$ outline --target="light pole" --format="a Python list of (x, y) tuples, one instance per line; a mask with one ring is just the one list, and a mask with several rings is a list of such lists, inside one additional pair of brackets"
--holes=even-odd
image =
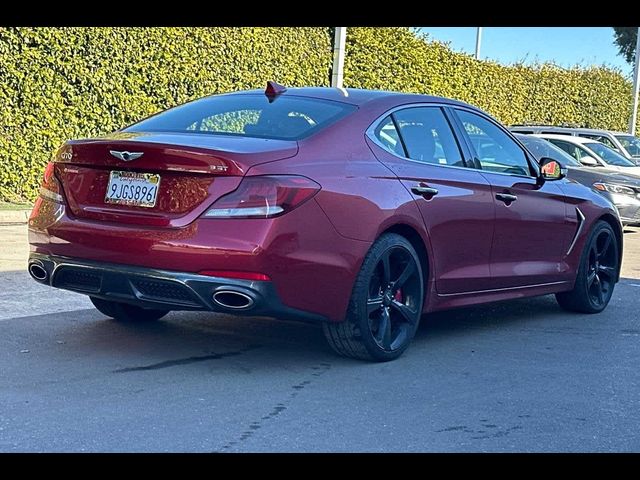
[(482, 27), (477, 27), (476, 40), (475, 58), (478, 60), (480, 59), (481, 37), (482, 35)]
[(640, 26), (637, 31), (637, 38), (635, 54), (635, 61), (633, 83), (633, 104), (631, 117), (628, 130), (631, 135), (635, 135), (637, 115), (638, 105), (639, 86), (640, 80), (639, 72), (640, 62)]
[(331, 86), (334, 87), (342, 88), (343, 84), (343, 74), (345, 50), (346, 34), (346, 27), (335, 27), (332, 74), (331, 79)]

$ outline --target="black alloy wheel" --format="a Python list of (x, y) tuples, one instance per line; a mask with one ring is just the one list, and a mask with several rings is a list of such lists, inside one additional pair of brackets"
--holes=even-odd
[(564, 309), (584, 313), (599, 313), (607, 306), (612, 296), (615, 285), (618, 279), (620, 264), (620, 259), (618, 241), (612, 227), (606, 221), (600, 220), (595, 224), (586, 241), (581, 257), (575, 284), (573, 290), (556, 294), (557, 301)]
[(396, 234), (384, 234), (374, 243), (364, 260), (353, 289), (346, 321), (337, 323), (327, 323), (323, 325), (326, 338), (334, 350), (342, 355), (355, 358), (379, 361), (393, 360), (404, 352), (413, 338), (418, 327), (421, 316), (424, 299), (424, 281), (420, 259), (411, 243), (405, 238)]
[(614, 245), (616, 241), (612, 234), (607, 230), (600, 230), (597, 235), (589, 250), (588, 257), (587, 282), (587, 287), (591, 302), (598, 307), (604, 307), (610, 298), (616, 279), (618, 262), (616, 249)]

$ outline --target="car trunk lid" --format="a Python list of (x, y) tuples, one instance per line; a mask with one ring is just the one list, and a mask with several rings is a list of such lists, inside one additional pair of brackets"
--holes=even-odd
[[(248, 169), (255, 165), (293, 156), (298, 152), (297, 142), (289, 141), (232, 136), (179, 133), (119, 133), (95, 139), (68, 141), (58, 152), (55, 159), (57, 176), (61, 182), (71, 214), (77, 217), (106, 222), (113, 222), (161, 227), (178, 227), (186, 225), (203, 213), (210, 204), (223, 195), (234, 190)], [(153, 207), (130, 204), (107, 203), (105, 198), (111, 175), (114, 171), (126, 175), (157, 174), (160, 178)]]

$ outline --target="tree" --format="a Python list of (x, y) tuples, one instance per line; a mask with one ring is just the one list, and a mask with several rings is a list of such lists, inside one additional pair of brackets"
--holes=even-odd
[(624, 56), (627, 62), (633, 64), (635, 60), (635, 53), (638, 27), (613, 27), (615, 37), (614, 41), (619, 50), (619, 54)]

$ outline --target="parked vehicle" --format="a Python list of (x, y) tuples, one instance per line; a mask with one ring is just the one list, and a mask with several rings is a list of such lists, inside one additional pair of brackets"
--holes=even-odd
[(563, 150), (576, 159), (585, 166), (602, 167), (623, 172), (629, 174), (640, 176), (640, 167), (600, 142), (590, 139), (579, 137), (563, 135), (539, 134), (538, 137), (546, 139)]
[(285, 88), (269, 81), (266, 91), (252, 90), (207, 97), (167, 110), (107, 136), (65, 142), (45, 171), (41, 192), (29, 221), (30, 256), (28, 268), (33, 278), (44, 284), (87, 294), (100, 312), (119, 321), (157, 320), (172, 310), (199, 310), (279, 317), (321, 322), (329, 344), (341, 355), (380, 361), (395, 359), (409, 346), (423, 313), (493, 301), (554, 293), (562, 308), (594, 314), (606, 308), (618, 279), (623, 245), (620, 220), (613, 204), (592, 190), (565, 179), (558, 162), (544, 158), (539, 164), (506, 128), (480, 110), (464, 103), (437, 97), (367, 90), (324, 88)]
[(594, 189), (607, 198), (617, 207), (623, 225), (637, 225), (640, 221), (640, 178), (632, 175), (627, 175), (622, 172), (601, 167), (592, 167), (584, 166), (574, 158), (564, 151), (547, 140), (533, 135), (515, 134), (516, 138), (539, 160), (543, 158), (550, 158), (556, 160), (562, 167), (567, 169), (567, 178)]
[(571, 135), (594, 140), (602, 143), (636, 164), (640, 166), (640, 139), (627, 133), (600, 129), (537, 125), (515, 125), (509, 128), (511, 131), (525, 134), (550, 134)]

